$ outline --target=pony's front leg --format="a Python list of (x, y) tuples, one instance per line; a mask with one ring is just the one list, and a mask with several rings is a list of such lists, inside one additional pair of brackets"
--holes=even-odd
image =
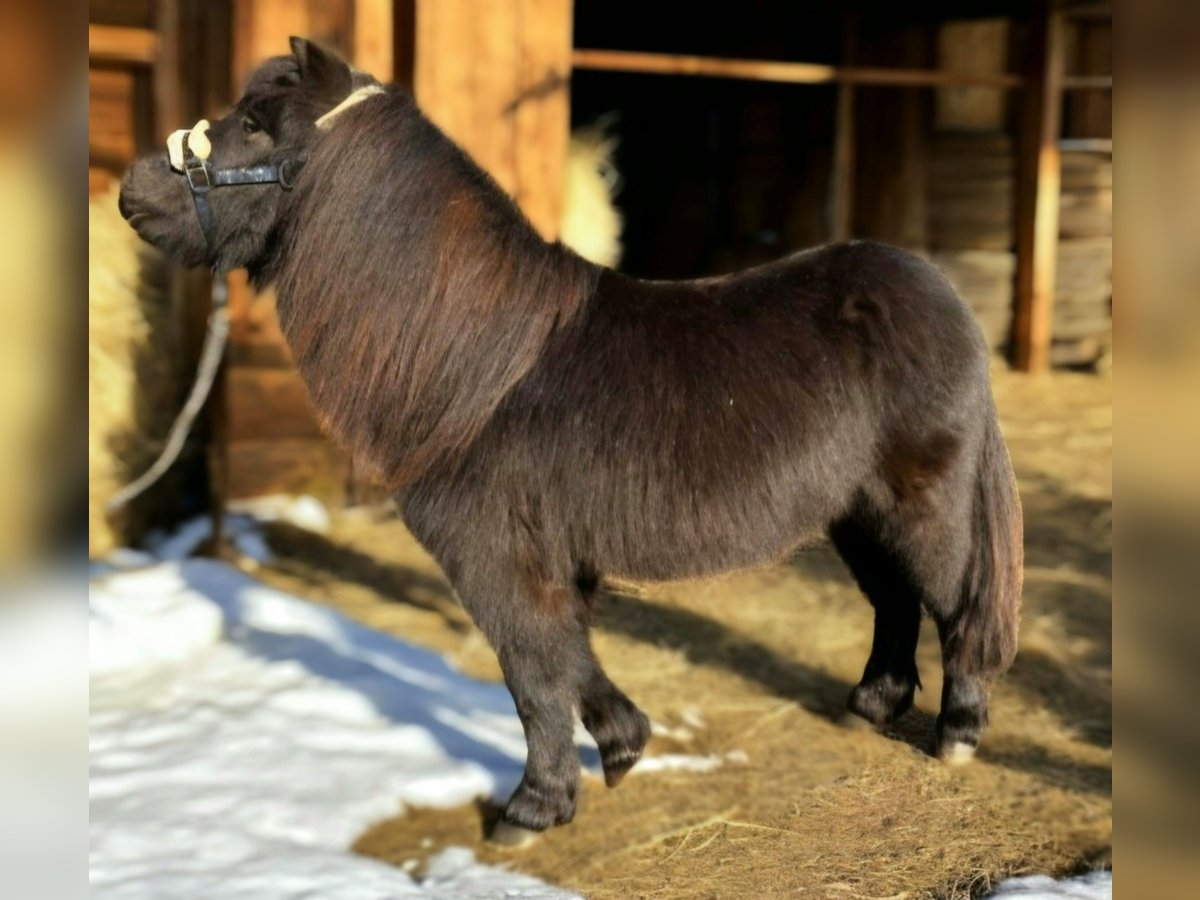
[(467, 573), (460, 569), (451, 576), (461, 601), (496, 651), (526, 735), (528, 754), (524, 776), (509, 801), (492, 837), (501, 842), (520, 843), (534, 832), (570, 822), (575, 814), (580, 771), (578, 754), (573, 741), (574, 722), (581, 692), (591, 673), (591, 657), (587, 634), (587, 612), (573, 591), (530, 576), (526, 567), (489, 565)]

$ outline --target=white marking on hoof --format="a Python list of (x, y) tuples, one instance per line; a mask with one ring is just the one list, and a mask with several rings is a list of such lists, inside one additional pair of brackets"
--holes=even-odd
[(520, 848), (530, 845), (538, 837), (538, 832), (501, 820), (496, 823), (489, 837), (493, 843), (515, 848)]
[(975, 757), (976, 746), (960, 741), (956, 741), (948, 747), (944, 747), (939, 754), (942, 761), (949, 765), (956, 766), (968, 763)]

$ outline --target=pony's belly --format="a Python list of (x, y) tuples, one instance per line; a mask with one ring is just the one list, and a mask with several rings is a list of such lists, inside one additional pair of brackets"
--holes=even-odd
[(804, 546), (819, 541), (825, 533), (826, 521), (820, 516), (789, 517), (782, 521), (764, 510), (760, 516), (739, 520), (716, 517), (708, 520), (662, 523), (661, 527), (617, 535), (596, 561), (597, 567), (606, 574), (641, 581), (668, 581), (705, 577), (742, 569), (769, 566), (783, 561)]

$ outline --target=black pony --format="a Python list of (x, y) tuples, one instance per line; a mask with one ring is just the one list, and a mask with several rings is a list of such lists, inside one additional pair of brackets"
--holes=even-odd
[[(604, 575), (662, 581), (779, 561), (811, 537), (828, 534), (875, 609), (874, 647), (848, 708), (878, 726), (908, 710), (919, 682), (914, 656), (922, 610), (938, 623), (945, 675), (936, 751), (945, 759), (969, 758), (986, 723), (987, 685), (1015, 656), (1022, 573), (1022, 514), (989, 386), (987, 348), (967, 308), (935, 267), (904, 251), (866, 241), (826, 246), (734, 275), (683, 282), (647, 282), (590, 264), (560, 244), (543, 241), (497, 185), (420, 113), (407, 93), (378, 83), (307, 41), (292, 39), (293, 54), (264, 62), (234, 110), (207, 132), (212, 152), (188, 157), (186, 178), (160, 153), (136, 161), (123, 180), (120, 209), (142, 236), (184, 263), (247, 268), (257, 285), (276, 284), (280, 322), (317, 410), (331, 434), (394, 490), (408, 525), (438, 562), (498, 655), (526, 732), (529, 754), (525, 776), (503, 813), (506, 824), (537, 830), (572, 820), (580, 769), (571, 737), (577, 714), (599, 744), (606, 780), (614, 786), (639, 757), (649, 734), (647, 719), (604, 673), (589, 647), (589, 604)], [(204, 196), (195, 210), (189, 183)]]

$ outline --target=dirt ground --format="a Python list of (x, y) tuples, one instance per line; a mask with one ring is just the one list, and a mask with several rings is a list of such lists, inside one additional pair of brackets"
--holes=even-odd
[[(883, 736), (846, 729), (835, 724), (871, 647), (871, 609), (830, 547), (814, 546), (783, 566), (700, 582), (610, 586), (599, 606), (593, 643), (610, 676), (663, 728), (647, 753), (735, 754), (712, 772), (633, 772), (615, 791), (586, 776), (576, 821), (517, 851), (483, 841), (481, 809), (416, 811), (369, 829), (356, 844), (358, 852), (396, 864), (422, 860), (446, 844), (470, 846), (484, 861), (509, 865), (596, 898), (974, 897), (1007, 875), (1037, 872), (1064, 874), (1110, 862), (1112, 837), (1111, 594), (1111, 375), (1058, 373), (1042, 379), (1012, 375), (998, 368), (994, 374), (998, 404), (1019, 479), (1026, 517), (1026, 581), (1019, 657), (993, 694), (990, 725), (975, 764), (954, 770), (928, 756), (941, 685), (938, 644), (930, 622), (923, 631), (918, 660), (924, 684), (914, 709)], [(277, 527), (269, 536), (279, 562), (256, 573), (264, 580), (330, 604), (377, 628), (443, 651), (465, 672), (499, 680), (495, 656), (457, 607), (438, 570), (393, 516), (359, 509), (339, 516), (323, 538)]]

